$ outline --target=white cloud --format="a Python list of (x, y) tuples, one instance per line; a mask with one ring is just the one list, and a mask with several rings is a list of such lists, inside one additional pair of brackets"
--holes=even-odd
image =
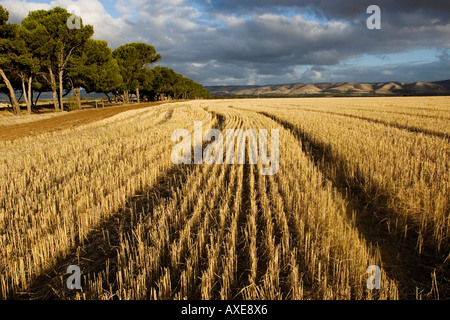
[(41, 3), (29, 1), (5, 0), (0, 3), (10, 12), (10, 22), (20, 23), (21, 20), (27, 16), (29, 12), (42, 9), (48, 10), (55, 7), (61, 7), (67, 9), (71, 6), (75, 6), (79, 7), (82, 19), (84, 24), (89, 24), (94, 26), (94, 38), (97, 39), (107, 40), (111, 47), (121, 45), (124, 39), (129, 39), (132, 34), (134, 34), (133, 27), (126, 23), (126, 22), (122, 17), (114, 18), (106, 11), (102, 3), (98, 0), (80, 0), (76, 1), (66, 0), (60, 0), (52, 1), (49, 3)]
[(22, 19), (26, 17), (30, 11), (40, 10), (41, 9), (48, 10), (52, 7), (50, 4), (34, 2), (30, 2), (22, 0), (2, 0), (0, 4), (9, 11), (10, 17), (9, 16), (10, 22), (19, 23)]
[(315, 70), (312, 67), (302, 74), (302, 81), (307, 82), (315, 82), (324, 81), (322, 72)]

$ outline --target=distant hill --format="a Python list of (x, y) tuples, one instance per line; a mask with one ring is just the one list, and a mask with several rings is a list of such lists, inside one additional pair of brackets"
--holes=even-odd
[(387, 95), (450, 95), (450, 79), (445, 81), (427, 82), (416, 82), (412, 83), (398, 82), (365, 83), (351, 82), (311, 83), (280, 84), (276, 85), (252, 86), (205, 86), (210, 92), (212, 96), (223, 97), (241, 97), (246, 96), (250, 97), (263, 96), (364, 96)]

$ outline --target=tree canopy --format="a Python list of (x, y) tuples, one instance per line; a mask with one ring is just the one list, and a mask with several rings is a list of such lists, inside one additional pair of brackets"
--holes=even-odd
[(209, 92), (201, 84), (197, 83), (190, 79), (182, 76), (181, 74), (176, 73), (171, 69), (166, 67), (156, 66), (156, 67), (146, 72), (146, 79), (147, 79), (144, 93), (148, 98), (150, 100), (161, 100), (166, 98), (175, 99), (185, 99), (208, 98), (210, 97)]
[(49, 71), (49, 76), (54, 98), (55, 96), (56, 84), (53, 76), (57, 75), (58, 92), (57, 90), (59, 109), (64, 110), (63, 97), (64, 73), (71, 58), (80, 53), (84, 50), (87, 40), (91, 38), (94, 32), (93, 27), (89, 25), (83, 25), (81, 20), (80, 28), (74, 29), (69, 29), (67, 23), (71, 15), (67, 10), (59, 7), (49, 10), (38, 10), (29, 13), (28, 17), (22, 21), (22, 25), (29, 30), (34, 30), (38, 28), (47, 41), (45, 42), (41, 41), (41, 45), (38, 51), (43, 55), (41, 58), (46, 62), (46, 66)]
[(113, 56), (117, 60), (123, 81), (121, 88), (124, 92), (125, 102), (129, 103), (129, 97), (128, 93), (135, 89), (138, 103), (140, 99), (139, 90), (141, 90), (145, 75), (145, 70), (149, 69), (152, 65), (161, 59), (161, 55), (157, 53), (154, 47), (150, 45), (142, 43), (131, 43), (119, 47), (113, 52)]
[(112, 52), (106, 41), (89, 39), (86, 44), (84, 50), (79, 54), (75, 56), (69, 61), (67, 69), (67, 76), (70, 80), (70, 88), (76, 92), (75, 96), (77, 97), (78, 108), (80, 108), (80, 92), (79, 88), (84, 88), (88, 92), (94, 92), (107, 94), (113, 92), (122, 85), (123, 81), (117, 61), (113, 57)]
[(80, 108), (80, 88), (84, 88), (86, 92), (104, 93), (110, 98), (111, 93), (117, 99), (129, 104), (131, 95), (135, 94), (138, 103), (142, 100), (183, 99), (208, 98), (210, 93), (201, 85), (176, 73), (172, 69), (154, 65), (161, 60), (161, 56), (152, 45), (144, 43), (130, 43), (121, 46), (112, 51), (106, 41), (92, 39), (94, 32), (93, 26), (83, 24), (81, 19), (76, 28), (69, 28), (68, 22), (73, 16), (64, 9), (59, 7), (48, 10), (31, 11), (19, 24), (8, 23), (9, 15), (8, 11), (0, 5), (0, 74), (2, 81), (0, 90), (8, 94), (15, 114), (20, 112), (20, 107), (14, 92), (21, 90), (28, 110), (31, 114), (33, 103), (33, 91), (51, 91), (55, 110), (64, 111), (63, 94), (73, 91)]
[(11, 82), (9, 75), (15, 72), (14, 63), (14, 58), (16, 49), (14, 44), (17, 34), (17, 25), (8, 23), (9, 12), (0, 5), (0, 75), (5, 85), (6, 91), (8, 93), (13, 110), (15, 114), (19, 114), (20, 110), (19, 108), (19, 104), (16, 99), (13, 85)]

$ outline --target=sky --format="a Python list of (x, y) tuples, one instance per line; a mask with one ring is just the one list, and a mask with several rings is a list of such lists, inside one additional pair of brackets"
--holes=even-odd
[[(130, 42), (144, 42), (152, 45), (163, 57), (158, 64), (169, 68), (204, 85), (265, 85), (269, 84), (337, 82), (374, 82), (397, 81), (405, 82), (434, 81), (450, 79), (450, 0), (308, 0), (130, 0), (58, 0), (52, 1), (0, 0), (0, 4), (10, 12), (10, 22), (19, 23), (31, 11), (59, 6), (67, 9), (74, 5), (79, 8), (83, 22), (94, 26), (94, 39), (107, 40), (111, 50)], [(366, 26), (371, 15), (366, 9), (371, 5), (377, 5), (381, 11), (381, 29), (370, 29)]]

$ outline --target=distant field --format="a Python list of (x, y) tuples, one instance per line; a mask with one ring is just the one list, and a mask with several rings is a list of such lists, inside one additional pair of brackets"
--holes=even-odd
[[(359, 299), (450, 299), (450, 218), (449, 205), (450, 183), (450, 97), (414, 97), (410, 98), (321, 98), (299, 99), (205, 100), (155, 105), (98, 116), (95, 121), (80, 121), (52, 130), (62, 116), (51, 119), (39, 130), (39, 122), (34, 122), (35, 129), (19, 137), (5, 136), (0, 141), (0, 248), (0, 299), (11, 299)], [(186, 129), (194, 134), (194, 121), (203, 121), (203, 130), (254, 129), (279, 130), (279, 169), (276, 175), (260, 175), (264, 163), (249, 164), (249, 150), (245, 153), (246, 164), (173, 164), (171, 154), (176, 143), (170, 138), (176, 129)], [(66, 285), (68, 265), (78, 265), (82, 273), (82, 290), (69, 290)], [(368, 289), (368, 266), (378, 266), (381, 271), (380, 289)], [(16, 126), (10, 125), (7, 132), (14, 132)]]
[(0, 112), (0, 127), (3, 126), (17, 125), (18, 124), (28, 123), (40, 120), (52, 118), (56, 116), (62, 115), (66, 113), (47, 113), (43, 114), (25, 115), (19, 117), (13, 116), (11, 112), (7, 111), (2, 111), (4, 112)]
[(70, 128), (75, 128), (79, 126), (101, 120), (118, 114), (123, 112), (161, 104), (159, 103), (148, 103), (146, 104), (139, 104), (125, 105), (117, 107), (110, 107), (70, 112), (54, 112), (50, 109), (38, 114), (15, 116), (10, 112), (0, 113), (0, 140), (8, 140), (39, 135), (40, 134), (54, 132)]

